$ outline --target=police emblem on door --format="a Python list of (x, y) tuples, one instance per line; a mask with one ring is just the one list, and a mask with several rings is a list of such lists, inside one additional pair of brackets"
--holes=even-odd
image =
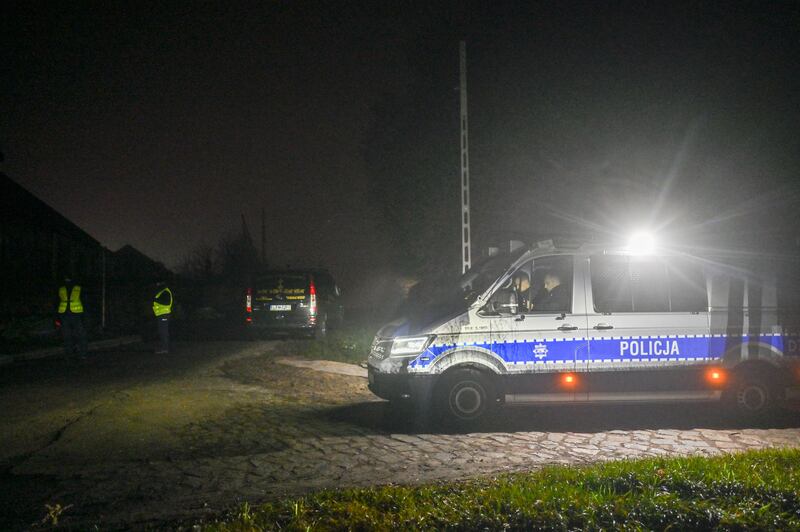
[(536, 358), (541, 360), (546, 357), (548, 353), (548, 349), (546, 344), (541, 343), (534, 345), (533, 353)]

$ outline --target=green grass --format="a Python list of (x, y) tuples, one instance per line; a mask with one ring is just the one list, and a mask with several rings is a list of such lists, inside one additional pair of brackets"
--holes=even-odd
[(247, 530), (657, 530), (800, 530), (800, 450), (766, 450), (709, 458), (699, 457), (609, 462), (587, 467), (553, 466), (531, 473), (503, 475), (496, 478), (410, 487), (396, 486), (321, 492), (297, 499), (274, 502), (255, 508), (244, 505), (224, 519), (205, 526), (206, 530), (232, 531)]
[(372, 340), (377, 330), (377, 326), (359, 325), (351, 325), (338, 329), (330, 330), (324, 340), (311, 340), (293, 341), (286, 346), (290, 354), (310, 359), (320, 359), (344, 362), (356, 364), (366, 361), (369, 353)]

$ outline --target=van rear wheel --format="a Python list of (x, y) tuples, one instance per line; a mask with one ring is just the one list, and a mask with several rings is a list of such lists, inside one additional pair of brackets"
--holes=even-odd
[(771, 412), (775, 403), (775, 394), (773, 389), (769, 385), (766, 380), (759, 376), (755, 376), (743, 375), (734, 385), (730, 397), (737, 416), (745, 420), (755, 420)]
[(474, 425), (497, 407), (496, 390), (492, 380), (482, 372), (472, 369), (463, 369), (444, 374), (442, 381), (437, 388), (436, 403), (446, 422), (464, 427)]
[(324, 314), (318, 322), (313, 334), (313, 337), (317, 340), (324, 340), (327, 335), (327, 316)]

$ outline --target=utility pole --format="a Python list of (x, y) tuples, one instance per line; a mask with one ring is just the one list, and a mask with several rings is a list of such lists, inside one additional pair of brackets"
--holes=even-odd
[(266, 262), (265, 257), (265, 243), (266, 239), (265, 218), (265, 210), (262, 205), (261, 214), (261, 265), (263, 268)]
[(246, 219), (244, 213), (241, 213), (242, 231), (242, 238), (246, 241), (252, 242), (252, 239), (250, 235), (249, 230), (246, 223)]
[(101, 327), (104, 331), (106, 327), (106, 258), (106, 251), (105, 247), (101, 248), (102, 264), (102, 270), (101, 277), (102, 275), (101, 288), (102, 295), (101, 298)]
[(466, 273), (471, 267), (470, 220), (469, 191), (469, 164), (468, 141), (467, 82), (466, 42), (461, 40), (460, 45), (460, 108), (461, 176), (461, 203), (462, 243), (461, 247), (462, 259), (462, 273)]

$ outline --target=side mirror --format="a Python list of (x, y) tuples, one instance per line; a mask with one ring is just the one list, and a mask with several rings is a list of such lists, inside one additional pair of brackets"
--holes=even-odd
[(499, 316), (499, 313), (493, 308), (493, 304), (490, 302), (488, 302), (478, 310), (478, 314), (483, 316), (487, 316), (494, 317)]

